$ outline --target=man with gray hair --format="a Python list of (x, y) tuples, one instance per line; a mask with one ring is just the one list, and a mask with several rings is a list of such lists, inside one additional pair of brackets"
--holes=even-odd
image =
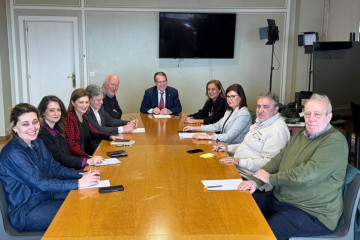
[(119, 83), (120, 85), (120, 80), (118, 76), (114, 74), (109, 74), (104, 81), (103, 86), (104, 93), (103, 106), (104, 110), (112, 117), (116, 119), (121, 119), (122, 113), (122, 111), (116, 98), (116, 92), (118, 91)]
[(86, 89), (90, 95), (90, 104), (89, 113), (87, 113), (88, 119), (91, 124), (100, 131), (111, 134), (118, 133), (128, 133), (135, 129), (137, 125), (137, 120), (135, 119), (129, 122), (111, 117), (103, 108), (103, 100), (104, 94), (99, 86), (92, 84), (94, 85), (89, 85)]
[(246, 181), (242, 181), (237, 188), (241, 191), (249, 191), (253, 194), (257, 188), (265, 184), (270, 184), (274, 187), (272, 192), (257, 192), (253, 195), (255, 200), (275, 235), (279, 240), (297, 237), (317, 236), (328, 234), (336, 228), (343, 211), (343, 203), (342, 190), (348, 162), (348, 145), (344, 136), (329, 123), (332, 117), (332, 109), (330, 101), (326, 95), (313, 94), (311, 98), (306, 102), (304, 114), (306, 129), (295, 134), (284, 148), (278, 154)]
[[(256, 122), (251, 126), (242, 143), (237, 144), (227, 145), (222, 143), (218, 144), (214, 147), (214, 151), (227, 151), (234, 156), (232, 157), (227, 157), (220, 159), (220, 162), (228, 164), (229, 163), (233, 163), (238, 169), (242, 177), (247, 179), (263, 166), (282, 149), (290, 138), (289, 130), (286, 124), (278, 112), (279, 108), (279, 101), (277, 96), (272, 93), (267, 93), (258, 95), (256, 114)], [(265, 190), (269, 190), (272, 188), (265, 185)]]

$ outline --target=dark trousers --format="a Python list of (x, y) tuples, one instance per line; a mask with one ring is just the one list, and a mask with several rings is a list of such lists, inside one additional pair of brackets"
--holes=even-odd
[(69, 192), (66, 192), (62, 193), (54, 194), (52, 198), (47, 200), (36, 206), (30, 209), (29, 210), (26, 215), (25, 222), (25, 226), (24, 230), (27, 231), (43, 231), (47, 230), (48, 227), (52, 221), (62, 204), (68, 193)]
[(315, 236), (324, 235), (332, 232), (321, 222), (315, 217), (296, 207), (292, 205), (287, 203), (281, 202), (274, 197), (272, 192), (255, 192), (253, 196), (256, 202), (263, 214), (271, 228), (277, 239), (281, 240), (290, 238), (291, 237), (300, 237)]

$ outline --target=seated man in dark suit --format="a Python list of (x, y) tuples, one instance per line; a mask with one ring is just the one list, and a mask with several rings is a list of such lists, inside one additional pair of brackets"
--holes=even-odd
[(182, 109), (178, 94), (178, 91), (174, 88), (167, 86), (167, 75), (163, 72), (156, 72), (154, 78), (155, 86), (150, 88), (146, 90), (141, 104), (140, 112), (144, 113), (163, 114), (174, 114), (181, 113)]
[(122, 111), (120, 107), (116, 98), (116, 93), (118, 89), (120, 81), (118, 77), (119, 76), (113, 75), (115, 74), (112, 74), (108, 75), (103, 84), (104, 93), (103, 106), (104, 110), (112, 117), (117, 119), (121, 119), (122, 113)]
[(87, 113), (88, 119), (91, 124), (100, 131), (111, 134), (120, 133), (128, 133), (132, 131), (137, 125), (137, 118), (129, 122), (111, 117), (104, 109), (103, 104), (103, 100), (104, 94), (99, 86), (95, 85), (89, 85), (86, 89), (90, 94), (90, 104), (89, 113)]

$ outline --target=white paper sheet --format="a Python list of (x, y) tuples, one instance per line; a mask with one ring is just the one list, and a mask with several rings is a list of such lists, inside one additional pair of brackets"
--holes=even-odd
[(179, 136), (181, 139), (186, 138), (192, 138), (194, 134), (205, 134), (207, 133), (199, 132), (178, 132)]
[(109, 158), (107, 159), (103, 159), (105, 160), (101, 163), (97, 164), (94, 165), (97, 166), (102, 166), (115, 164), (119, 164), (122, 162), (116, 158)]
[(156, 114), (152, 115), (155, 117), (153, 118), (171, 118), (171, 115), (160, 115), (162, 114), (154, 115)]
[(222, 180), (203, 180), (201, 181), (206, 189), (209, 191), (226, 190), (237, 190), (237, 186), (242, 182), (242, 179), (226, 179)]
[(145, 128), (138, 128), (134, 129), (131, 133), (144, 133), (145, 132)]
[(108, 180), (101, 180), (98, 182), (99, 183), (91, 186), (79, 188), (80, 189), (87, 189), (94, 188), (105, 187), (110, 186), (110, 181)]
[(114, 146), (130, 146), (136, 142), (133, 140), (128, 141), (130, 142), (121, 142), (111, 141), (111, 142), (110, 144)]

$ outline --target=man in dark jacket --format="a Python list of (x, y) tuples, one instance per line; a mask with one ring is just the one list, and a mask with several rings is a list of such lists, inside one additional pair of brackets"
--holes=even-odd
[(120, 81), (118, 77), (119, 76), (113, 75), (115, 74), (111, 74), (109, 75), (108, 75), (103, 84), (104, 93), (103, 106), (104, 110), (112, 117), (117, 119), (121, 119), (122, 113), (122, 111), (116, 98), (116, 93), (118, 89)]
[(167, 75), (163, 72), (156, 72), (154, 78), (155, 86), (150, 88), (146, 90), (141, 104), (140, 112), (144, 113), (163, 114), (176, 114), (181, 112), (182, 110), (181, 104), (179, 98), (178, 91), (174, 88), (167, 86)]

